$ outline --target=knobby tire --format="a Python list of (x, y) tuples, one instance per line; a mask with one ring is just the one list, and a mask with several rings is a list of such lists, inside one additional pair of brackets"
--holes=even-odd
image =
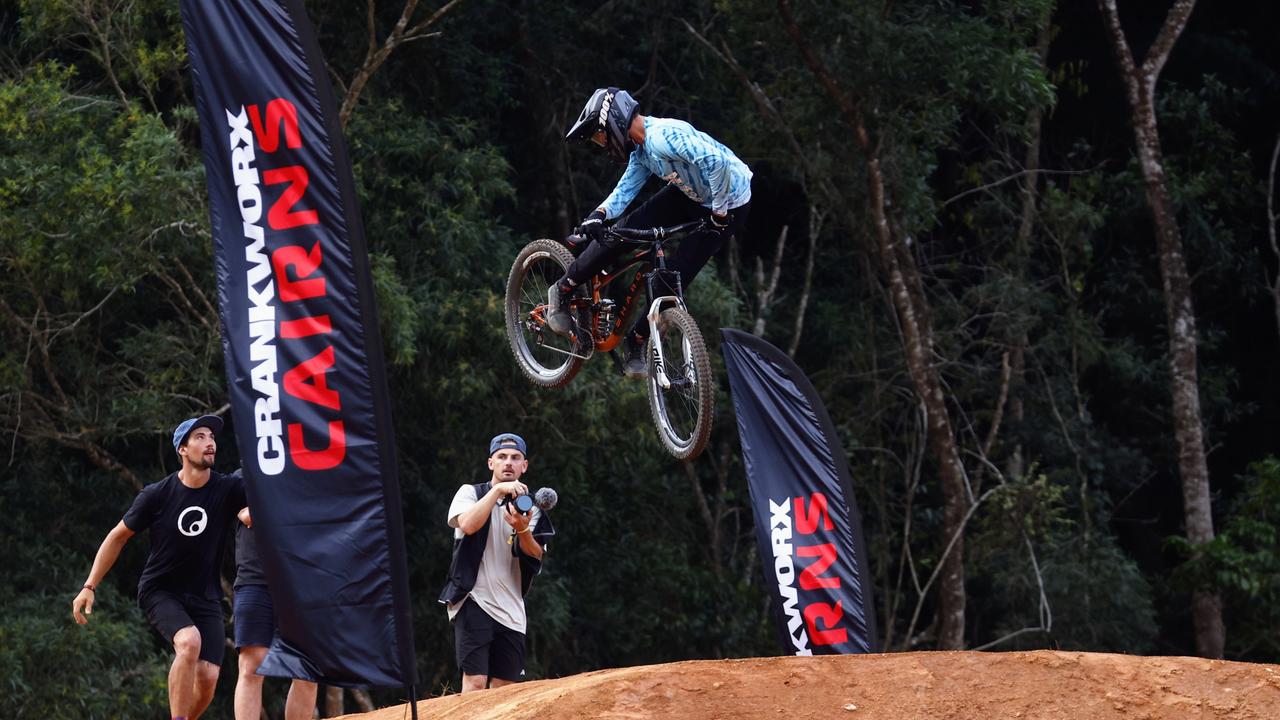
[[(709, 355), (703, 338), (693, 317), (683, 308), (671, 307), (661, 313), (658, 325), (658, 335), (651, 338), (648, 347), (648, 393), (653, 422), (664, 447), (677, 460), (691, 461), (704, 450), (708, 442), (713, 419), (714, 386)], [(687, 383), (664, 391), (656, 380), (654, 342), (666, 342), (663, 346), (669, 378)]]
[(552, 332), (549, 327), (543, 327), (542, 336), (546, 346), (537, 345), (537, 335), (526, 327), (531, 311), (539, 305), (545, 305), (550, 284), (558, 280), (574, 260), (570, 251), (558, 242), (547, 239), (538, 239), (525, 246), (514, 262), (507, 281), (505, 305), (505, 319), (510, 351), (524, 375), (536, 385), (548, 388), (562, 387), (571, 381), (582, 368), (583, 359), (555, 352), (548, 347), (575, 352), (579, 351), (571, 341)]

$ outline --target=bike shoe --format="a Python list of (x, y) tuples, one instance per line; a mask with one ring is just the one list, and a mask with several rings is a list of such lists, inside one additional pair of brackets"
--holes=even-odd
[(572, 328), (572, 318), (570, 312), (562, 306), (564, 300), (573, 290), (563, 291), (558, 282), (551, 285), (548, 291), (548, 301), (546, 317), (546, 324), (554, 332), (560, 335), (568, 336)]
[(626, 354), (622, 366), (622, 370), (625, 377), (636, 380), (644, 380), (648, 378), (648, 365), (645, 353), (646, 341), (631, 333), (624, 342), (626, 346)]

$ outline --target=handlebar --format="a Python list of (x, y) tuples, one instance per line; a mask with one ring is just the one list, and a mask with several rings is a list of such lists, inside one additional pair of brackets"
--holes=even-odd
[(638, 229), (613, 227), (605, 230), (606, 234), (611, 234), (622, 239), (641, 241), (660, 240), (678, 234), (691, 232), (702, 228), (706, 223), (706, 219), (700, 219), (669, 227), (657, 227), (645, 229)]

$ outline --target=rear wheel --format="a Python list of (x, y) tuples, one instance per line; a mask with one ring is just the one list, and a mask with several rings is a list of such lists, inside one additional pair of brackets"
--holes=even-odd
[[(661, 441), (668, 452), (679, 460), (689, 461), (698, 456), (707, 444), (713, 419), (714, 390), (710, 361), (704, 340), (692, 316), (683, 308), (673, 307), (665, 310), (660, 315), (657, 334), (650, 338), (648, 347), (648, 393), (653, 420)], [(658, 380), (658, 356), (655, 350), (655, 343), (660, 343), (666, 366), (662, 369), (671, 386), (663, 389)]]
[(573, 339), (555, 334), (545, 323), (548, 289), (563, 276), (574, 258), (568, 249), (553, 240), (539, 239), (528, 244), (518, 255), (509, 274), (506, 291), (505, 312), (506, 327), (510, 349), (520, 369), (528, 379), (539, 386), (551, 388), (563, 386), (572, 380), (580, 370), (586, 353)]

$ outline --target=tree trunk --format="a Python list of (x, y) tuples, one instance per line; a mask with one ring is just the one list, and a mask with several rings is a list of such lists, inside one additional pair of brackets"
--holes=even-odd
[(943, 649), (959, 649), (964, 646), (965, 612), (964, 529), (969, 500), (963, 469), (938, 370), (933, 361), (933, 338), (927, 301), (920, 289), (919, 273), (906, 238), (895, 235), (888, 214), (884, 180), (876, 147), (872, 142), (857, 102), (842, 89), (822, 62), (816, 57), (794, 19), (789, 0), (779, 0), (779, 10), (787, 30), (811, 71), (827, 93), (853, 132), (866, 164), (868, 179), (868, 207), (873, 219), (877, 253), (901, 327), (903, 347), (910, 377), (927, 413), (927, 444), (937, 465), (944, 501), (942, 546), (947, 549), (940, 562), (938, 626), (937, 645)]
[[(1015, 239), (1014, 256), (1019, 279), (1025, 282), (1029, 280), (1030, 247), (1039, 203), (1038, 180), (1041, 167), (1040, 156), (1043, 127), (1043, 113), (1038, 107), (1028, 111), (1026, 122), (1028, 141), (1024, 157), (1025, 178), (1022, 190), (1019, 228)], [(1009, 361), (1009, 411), (1011, 423), (1016, 431), (1024, 420), (1025, 354), (1030, 341), (1025, 330), (1019, 330), (1010, 340)], [(1048, 76), (1047, 62), (1048, 52), (1053, 35), (1052, 10), (1045, 12), (1036, 47), (1042, 71)], [(1024, 474), (1023, 446), (1018, 441), (1011, 449), (1005, 461), (1005, 473), (1008, 478), (1019, 478)]]
[[(1268, 236), (1273, 256), (1280, 262), (1280, 245), (1277, 240), (1277, 226), (1278, 218), (1274, 206), (1277, 161), (1280, 157), (1280, 135), (1278, 135), (1273, 150), (1270, 162), (1267, 191)], [(1273, 279), (1269, 276), (1267, 281), (1272, 293), (1274, 313), (1278, 331), (1280, 331), (1280, 264)]]
[[(1139, 135), (1139, 151), (1145, 182), (1145, 196), (1150, 207), (1156, 236), (1169, 336), (1169, 359), (1174, 429), (1181, 480), (1187, 538), (1194, 546), (1206, 543), (1214, 539), (1209, 477), (1204, 449), (1203, 428), (1198, 390), (1197, 325), (1192, 303), (1190, 283), (1178, 227), (1169, 201), (1155, 123), (1154, 108), (1149, 103), (1135, 112), (1135, 120), (1143, 123)], [(1215, 593), (1199, 590), (1193, 593), (1192, 608), (1197, 653), (1205, 657), (1219, 658), (1223, 656), (1225, 637), (1220, 598)]]
[[(1145, 197), (1151, 213), (1164, 295), (1169, 339), (1169, 361), (1174, 433), (1177, 448), (1187, 539), (1196, 546), (1214, 539), (1208, 472), (1204, 448), (1203, 425), (1198, 394), (1197, 344), (1198, 334), (1192, 302), (1190, 279), (1185, 261), (1180, 233), (1167, 189), (1155, 109), (1155, 87), (1158, 75), (1193, 9), (1196, 0), (1176, 0), (1141, 67), (1136, 66), (1121, 27), (1115, 0), (1098, 0), (1126, 90), (1144, 184)], [(1195, 590), (1192, 596), (1192, 615), (1197, 654), (1217, 659), (1223, 656), (1225, 636), (1220, 596), (1208, 590)]]

